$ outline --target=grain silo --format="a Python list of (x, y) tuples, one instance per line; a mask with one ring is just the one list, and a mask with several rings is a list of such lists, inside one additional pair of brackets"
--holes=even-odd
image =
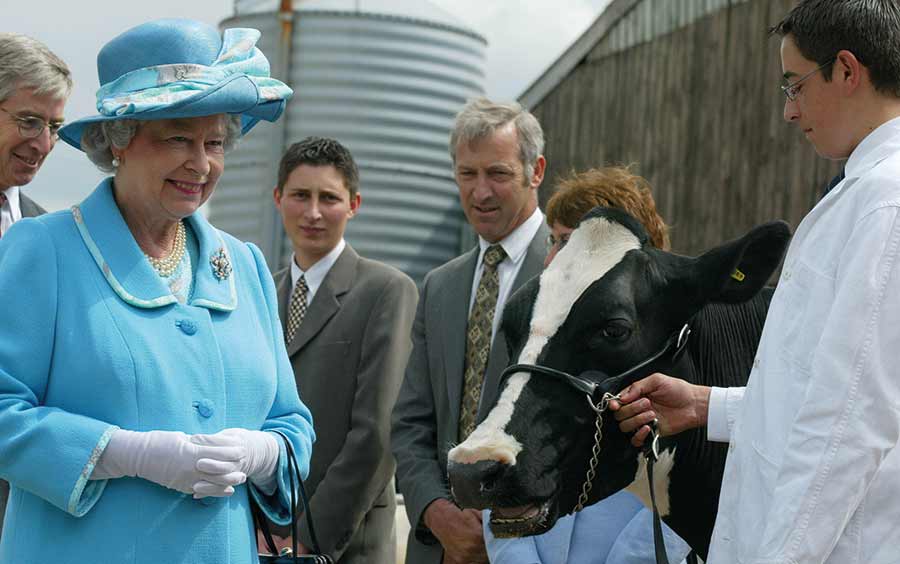
[(325, 0), (266, 2), (236, 0), (234, 17), (223, 22), (222, 27), (253, 27), (263, 32), (259, 45), (272, 63), (272, 75), (286, 81), (296, 91), (281, 120), (275, 124), (261, 123), (229, 157), (228, 167), (210, 204), (210, 218), (220, 228), (260, 246), (273, 270), (286, 263), (290, 250), (271, 197), (281, 153), (291, 143), (311, 134), (337, 138), (351, 149), (360, 167), (363, 207), (348, 225), (346, 238), (361, 255), (392, 264), (419, 281), (428, 270), (459, 254), (463, 219), (446, 144), (455, 114), (468, 98), (483, 93), (486, 39), (427, 1), (389, 0)]

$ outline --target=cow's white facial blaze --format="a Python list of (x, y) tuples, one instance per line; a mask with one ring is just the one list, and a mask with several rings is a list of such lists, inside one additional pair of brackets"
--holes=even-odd
[(526, 373), (518, 373), (511, 376), (497, 403), (488, 416), (472, 433), (465, 441), (451, 450), (448, 455), (450, 461), (463, 464), (472, 464), (480, 461), (491, 460), (510, 465), (514, 465), (518, 454), (522, 449), (522, 444), (509, 434), (505, 432), (505, 426), (511, 418), (517, 400), (529, 378)]
[[(561, 250), (541, 275), (539, 291), (533, 308), (528, 338), (518, 358), (519, 364), (534, 364), (549, 340), (559, 329), (567, 318), (574, 304), (586, 289), (622, 261), (628, 251), (640, 249), (641, 243), (632, 231), (618, 223), (599, 217), (583, 221), (570, 237), (568, 244)], [(495, 407), (488, 416), (465, 441), (451, 450), (448, 455), (451, 462), (469, 464), (490, 459), (514, 466), (516, 457), (523, 447), (522, 443), (505, 431), (515, 411), (517, 401), (531, 376), (520, 372), (510, 378)]]
[[(670, 503), (669, 494), (670, 474), (675, 460), (675, 448), (661, 452), (658, 460), (654, 465), (654, 490), (660, 517), (666, 517), (670, 512)], [(633, 482), (624, 489), (637, 496), (646, 507), (652, 510), (652, 503), (646, 469), (646, 457), (640, 455), (638, 467)]]
[(528, 339), (520, 355), (519, 363), (534, 363), (549, 340), (557, 332), (569, 315), (572, 307), (590, 285), (602, 278), (613, 268), (622, 261), (628, 251), (640, 249), (641, 243), (634, 233), (620, 224), (603, 218), (592, 218), (582, 222), (571, 235), (569, 241), (540, 276), (540, 287), (533, 310)]

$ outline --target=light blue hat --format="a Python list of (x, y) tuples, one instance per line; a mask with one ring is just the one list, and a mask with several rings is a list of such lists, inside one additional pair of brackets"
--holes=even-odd
[(197, 117), (219, 114), (240, 114), (242, 118), (242, 133), (246, 133), (261, 119), (276, 121), (293, 92), (286, 84), (269, 76), (269, 64), (265, 56), (255, 45), (261, 36), (258, 30), (246, 28), (227, 29), (221, 37), (216, 29), (204, 23), (183, 19), (163, 19), (139, 25), (114, 38), (101, 49), (97, 59), (98, 73), (101, 86), (97, 93), (98, 115), (77, 120), (60, 129), (59, 135), (65, 141), (79, 150), (83, 129), (90, 123), (121, 119), (149, 120)]

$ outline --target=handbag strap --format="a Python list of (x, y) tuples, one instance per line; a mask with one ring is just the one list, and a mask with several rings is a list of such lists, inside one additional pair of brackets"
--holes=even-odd
[(269, 552), (270, 554), (277, 555), (278, 552), (276, 547), (270, 530), (268, 521), (257, 504), (251, 499), (251, 512), (255, 527), (261, 531)]
[(297, 555), (297, 544), (299, 536), (299, 527), (297, 510), (299, 508), (294, 491), (299, 491), (302, 510), (305, 515), (310, 536), (312, 551), (317, 554), (321, 554), (320, 546), (316, 535), (308, 498), (301, 475), (300, 468), (292, 444), (286, 435), (280, 431), (271, 430), (281, 436), (286, 448), (290, 486), (291, 519), (292, 537), (292, 547), (294, 555)]

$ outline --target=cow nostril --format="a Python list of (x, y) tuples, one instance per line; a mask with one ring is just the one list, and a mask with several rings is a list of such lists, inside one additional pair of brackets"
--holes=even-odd
[(482, 469), (482, 473), (480, 477), (479, 486), (480, 492), (483, 494), (491, 494), (496, 490), (499, 481), (504, 469), (504, 465), (496, 461), (489, 461)]

